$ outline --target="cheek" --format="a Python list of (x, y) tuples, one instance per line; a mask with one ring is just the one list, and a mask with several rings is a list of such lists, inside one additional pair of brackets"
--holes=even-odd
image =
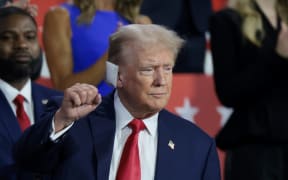
[(40, 48), (38, 44), (35, 45), (34, 43), (32, 46), (31, 44), (31, 53), (34, 58), (38, 57), (40, 53)]
[(0, 44), (0, 54), (1, 58), (8, 58), (10, 55), (12, 51), (12, 47), (8, 45), (6, 45)]
[(173, 82), (173, 75), (171, 75), (171, 76), (167, 78), (167, 86), (171, 92), (171, 90)]
[(137, 88), (138, 93), (142, 91), (142, 92), (147, 91), (150, 87), (153, 81), (149, 78), (145, 77), (139, 77), (136, 73), (136, 75), (134, 74), (130, 76), (134, 76), (134, 78), (131, 78), (129, 82), (129, 85), (133, 87), (132, 89), (134, 92), (134, 94)]
[(141, 84), (139, 84), (138, 88), (139, 94), (140, 92), (143, 97), (149, 96), (150, 93), (153, 92), (152, 82), (148, 81), (142, 81)]

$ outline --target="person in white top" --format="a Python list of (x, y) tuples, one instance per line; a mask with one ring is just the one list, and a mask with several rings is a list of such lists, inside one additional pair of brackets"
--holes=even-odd
[(128, 170), (120, 173), (128, 175), (124, 179), (135, 179), (150, 180), (154, 179), (167, 180), (189, 179), (198, 180), (220, 180), (219, 162), (215, 146), (214, 140), (192, 123), (169, 112), (164, 109), (169, 99), (172, 86), (173, 68), (177, 54), (183, 43), (182, 39), (177, 36), (175, 32), (158, 25), (146, 25), (134, 24), (122, 27), (110, 37), (109, 60), (116, 68), (114, 85), (117, 89), (110, 95), (102, 98), (95, 86), (78, 83), (65, 90), (63, 98), (54, 98), (47, 114), (40, 123), (35, 125), (22, 136), (15, 149), (15, 158), (19, 167), (29, 169), (39, 173), (50, 174), (54, 179), (120, 180), (119, 172), (123, 165), (131, 164), (131, 160), (122, 164), (122, 159), (134, 157), (136, 153), (127, 154), (126, 149), (129, 140), (133, 135), (131, 125), (133, 119), (144, 123), (145, 129), (139, 132), (136, 147), (139, 151), (136, 155), (140, 162), (139, 164), (130, 166)]

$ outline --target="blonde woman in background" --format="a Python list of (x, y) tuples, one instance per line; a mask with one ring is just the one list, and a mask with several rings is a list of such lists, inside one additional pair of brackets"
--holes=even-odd
[(225, 106), (232, 107), (234, 111), (227, 123), (219, 133), (216, 138), (216, 142), (218, 147), (226, 152), (225, 169), (225, 180), (288, 180), (288, 113), (287, 109), (288, 105), (288, 33), (287, 29), (288, 19), (288, 0), (237, 0), (232, 2), (228, 8), (214, 14), (211, 19), (210, 23), (212, 50), (214, 69), (214, 76), (217, 94), (220, 100)]
[(108, 37), (117, 30), (120, 26), (132, 23), (151, 23), (149, 17), (139, 15), (139, 10), (142, 0), (74, 0), (73, 4), (69, 3), (65, 3), (60, 6), (48, 12), (45, 18), (43, 37), (47, 61), (53, 84), (56, 89), (62, 90), (78, 82), (96, 85), (102, 95), (106, 95), (112, 91), (112, 87), (107, 84), (103, 81), (105, 73), (105, 63), (107, 59)]

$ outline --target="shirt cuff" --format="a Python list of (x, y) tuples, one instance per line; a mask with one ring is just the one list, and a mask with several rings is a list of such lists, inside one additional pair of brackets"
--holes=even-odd
[(55, 142), (57, 141), (57, 139), (70, 129), (74, 123), (74, 122), (72, 123), (68, 126), (62, 130), (56, 133), (55, 132), (55, 128), (54, 119), (55, 119), (53, 116), (52, 123), (52, 131), (50, 135), (50, 139)]

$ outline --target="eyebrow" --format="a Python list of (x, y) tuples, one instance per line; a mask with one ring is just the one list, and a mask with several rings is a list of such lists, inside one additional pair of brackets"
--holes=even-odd
[[(12, 29), (5, 29), (1, 31), (0, 32), (1, 34), (6, 33), (13, 33), (18, 32)], [(37, 35), (37, 31), (32, 29), (28, 29), (23, 31), (25, 32), (23, 33), (36, 33)]]

